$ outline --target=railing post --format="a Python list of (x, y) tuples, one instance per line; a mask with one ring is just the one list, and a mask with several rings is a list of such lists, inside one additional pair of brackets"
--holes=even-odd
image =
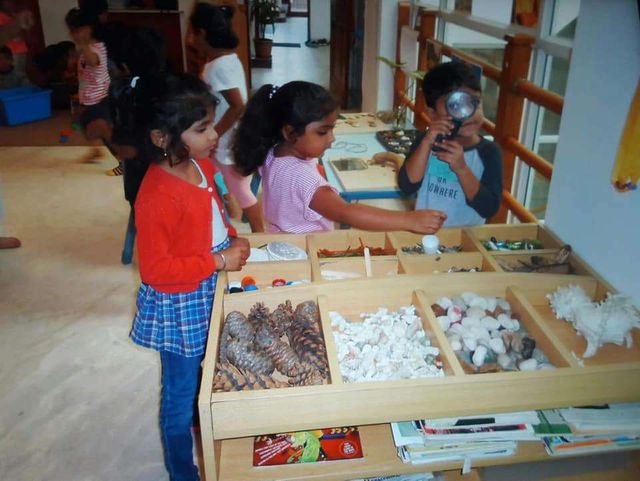
[[(420, 20), (418, 42), (419, 40), (418, 63), (418, 71), (428, 71), (427, 45), (427, 39), (434, 39), (436, 30), (436, 20), (437, 16), (435, 11), (420, 10)], [(421, 112), (426, 112), (426, 104), (422, 90), (420, 81), (416, 81), (416, 88), (415, 103), (416, 111)], [(426, 128), (427, 124), (421, 116), (417, 115), (414, 118), (414, 124), (417, 129), (422, 130)]]
[[(400, 63), (400, 55), (401, 33), (403, 27), (410, 25), (410, 4), (407, 2), (402, 2), (398, 4), (398, 19), (397, 28), (396, 51), (396, 57), (395, 59), (396, 63)], [(394, 102), (393, 100), (394, 109), (402, 104), (398, 92), (404, 92), (406, 87), (406, 76), (400, 68), (396, 68), (394, 75)]]
[[(519, 140), (521, 122), (525, 99), (514, 92), (516, 80), (527, 79), (534, 38), (520, 34), (513, 36), (504, 36), (507, 43), (505, 47), (501, 75), (499, 84), (500, 90), (498, 101), (495, 135), (495, 141), (502, 147), (503, 163), (503, 176), (504, 188), (507, 192), (511, 192), (516, 154), (506, 147), (506, 139), (511, 136)], [(503, 202), (497, 214), (489, 222), (506, 223), (508, 210)]]

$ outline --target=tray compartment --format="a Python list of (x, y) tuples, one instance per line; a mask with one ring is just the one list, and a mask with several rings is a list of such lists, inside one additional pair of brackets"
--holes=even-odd
[[(633, 340), (633, 345), (629, 348), (624, 345), (619, 346), (612, 343), (606, 343), (599, 347), (595, 355), (588, 358), (581, 357), (587, 348), (587, 343), (584, 337), (578, 334), (571, 323), (563, 319), (558, 319), (549, 304), (546, 294), (552, 294), (557, 289), (547, 289), (543, 292), (522, 290), (521, 295), (533, 308), (540, 324), (552, 334), (564, 347), (576, 365), (595, 366), (622, 363), (635, 363), (640, 362), (640, 329), (633, 329), (631, 333)], [(592, 300), (597, 301), (603, 300), (604, 296), (600, 294), (603, 290), (599, 282), (595, 282), (590, 288), (583, 287)]]
[[(481, 243), (494, 237), (499, 241), (503, 241), (507, 240), (511, 241), (530, 240), (536, 240), (542, 242), (542, 249), (557, 249), (562, 248), (562, 243), (552, 234), (537, 224), (488, 224), (486, 225), (478, 226), (467, 228), (468, 233)], [(534, 252), (541, 249), (533, 249)], [(495, 253), (500, 251), (491, 251)]]
[(241, 271), (235, 272), (227, 272), (227, 288), (230, 283), (239, 283), (247, 276), (251, 276), (256, 282), (256, 287), (260, 290), (272, 288), (272, 282), (276, 279), (283, 279), (286, 281), (293, 281), (297, 283), (311, 283), (311, 264), (309, 260), (300, 260), (298, 261), (274, 262), (251, 262), (246, 264)]
[[(515, 295), (511, 287), (496, 288), (488, 294), (487, 293), (479, 294), (483, 297), (489, 296), (506, 300), (511, 307), (511, 319), (517, 319), (520, 327), (515, 332), (534, 339), (536, 343), (535, 348), (540, 351), (545, 359), (555, 367), (568, 367), (572, 365), (570, 357), (558, 342), (550, 336), (550, 331), (541, 328), (535, 313), (528, 304)], [(464, 355), (462, 350), (454, 351), (465, 371), (469, 374), (497, 372), (511, 374), (521, 371), (513, 369), (504, 370), (494, 361), (488, 361), (480, 367), (476, 367), (471, 361), (471, 354)], [(462, 296), (463, 291), (452, 291), (444, 296), (431, 296), (427, 294), (425, 299), (429, 304), (435, 318), (436, 314), (431, 307), (442, 297), (452, 299)], [(443, 330), (437, 319), (435, 329), (442, 329), (442, 335), (446, 338), (450, 336), (457, 336), (454, 330)], [(491, 351), (488, 347), (488, 359), (492, 358)], [(464, 292), (477, 293), (473, 290)], [(505, 333), (505, 329), (498, 332)], [(459, 341), (464, 345), (463, 339)], [(498, 317), (498, 313), (492, 318)], [(539, 358), (539, 354), (533, 356)], [(476, 352), (472, 349), (471, 353)]]

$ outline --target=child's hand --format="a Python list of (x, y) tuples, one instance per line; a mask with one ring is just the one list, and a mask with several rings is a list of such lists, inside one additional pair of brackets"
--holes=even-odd
[(422, 234), (435, 234), (441, 227), (447, 216), (445, 212), (437, 210), (426, 209), (424, 210), (417, 210), (409, 212), (409, 221), (408, 230)]
[(440, 135), (445, 137), (449, 135), (454, 126), (452, 122), (450, 117), (437, 119), (431, 122), (425, 136), (422, 141), (427, 143), (432, 147), (436, 142), (436, 138)]
[(240, 247), (245, 260), (250, 256), (250, 245), (249, 241), (245, 238), (236, 237), (231, 239), (231, 247)]
[(244, 254), (244, 247), (232, 246), (232, 247), (225, 249), (218, 254), (224, 255), (225, 262), (222, 261), (221, 256), (216, 253), (213, 257), (217, 256), (216, 261), (216, 266), (224, 266), (218, 270), (231, 271), (240, 271), (246, 263), (246, 257)]
[(440, 142), (435, 145), (443, 150), (435, 152), (435, 156), (440, 160), (448, 164), (453, 172), (457, 173), (466, 167), (467, 165), (464, 159), (464, 151), (462, 146), (454, 140), (446, 140), (446, 139)]

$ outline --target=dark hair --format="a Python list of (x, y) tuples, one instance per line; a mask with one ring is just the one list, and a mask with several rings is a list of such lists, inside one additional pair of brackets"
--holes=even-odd
[(424, 77), (422, 84), (422, 90), (425, 97), (426, 103), (429, 107), (434, 108), (438, 98), (451, 92), (461, 87), (466, 87), (475, 91), (482, 92), (480, 80), (472, 68), (472, 67), (465, 63), (457, 61), (442, 63), (428, 71)]
[(235, 164), (245, 175), (249, 175), (257, 170), (264, 162), (269, 149), (285, 139), (282, 135), (282, 128), (286, 125), (293, 127), (293, 135), (302, 135), (307, 125), (312, 122), (319, 121), (338, 109), (338, 103), (327, 90), (319, 85), (304, 81), (292, 81), (278, 88), (270, 84), (263, 85), (253, 96), (247, 104), (245, 112), (239, 123), (233, 144), (233, 149)]
[(1, 48), (0, 46), (0, 55), (4, 55), (12, 59), (13, 59), (13, 53), (10, 48), (5, 45), (4, 44)]
[[(166, 153), (175, 156), (180, 162), (189, 158), (189, 149), (181, 140), (182, 133), (189, 129), (194, 123), (203, 119), (213, 109), (217, 102), (216, 98), (211, 94), (207, 85), (197, 77), (189, 74), (166, 78), (164, 87), (156, 98), (147, 105), (147, 118), (145, 124), (149, 133), (156, 129), (167, 135), (169, 140)], [(165, 151), (155, 146), (147, 135), (146, 147), (150, 163), (162, 161)]]
[(108, 4), (107, 0), (83, 0), (81, 3), (81, 9), (85, 11), (90, 15), (97, 17), (103, 13), (108, 12)]
[(65, 21), (67, 26), (70, 30), (74, 30), (86, 26), (95, 27), (97, 23), (97, 16), (89, 11), (82, 9), (77, 8), (73, 8), (68, 11), (65, 17)]
[(234, 14), (234, 8), (227, 6), (216, 6), (206, 3), (197, 3), (190, 17), (191, 27), (203, 30), (206, 34), (207, 43), (214, 48), (229, 49), (233, 49), (237, 47), (239, 43), (238, 37), (232, 29), (231, 20)]

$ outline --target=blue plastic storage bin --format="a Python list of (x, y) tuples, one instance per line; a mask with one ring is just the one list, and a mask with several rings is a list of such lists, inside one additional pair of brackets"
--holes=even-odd
[(51, 117), (51, 90), (44, 90), (37, 87), (19, 87), (19, 88), (0, 90), (0, 123), (12, 126)]

